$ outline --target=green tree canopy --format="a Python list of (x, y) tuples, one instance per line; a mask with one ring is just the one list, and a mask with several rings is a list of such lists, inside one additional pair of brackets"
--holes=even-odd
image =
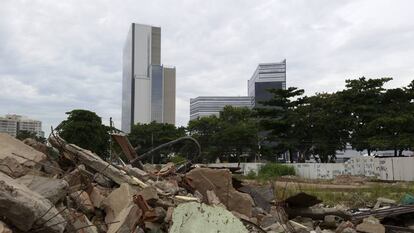
[(65, 113), (69, 116), (66, 120), (62, 121), (56, 129), (59, 131), (59, 135), (67, 141), (67, 142), (75, 144), (81, 147), (92, 151), (103, 158), (107, 158), (109, 153), (108, 154), (109, 146), (109, 127), (103, 125), (100, 117), (95, 113), (91, 111), (78, 109)]
[(225, 106), (217, 118), (215, 115), (203, 117), (190, 121), (187, 128), (189, 134), (199, 141), (202, 148), (204, 159), (210, 162), (214, 162), (217, 157), (222, 161), (236, 162), (240, 161), (240, 156), (243, 154), (249, 155), (249, 159), (256, 154), (258, 145), (257, 140), (257, 125), (255, 121), (253, 111), (247, 108), (241, 108), (229, 106)]
[[(144, 153), (160, 145), (171, 141), (186, 135), (185, 128), (183, 127), (178, 127), (178, 129), (175, 125), (164, 123), (160, 123), (152, 122), (148, 124), (136, 124), (132, 127), (131, 131), (128, 136), (129, 141), (131, 142), (132, 146), (136, 147), (139, 155)], [(161, 155), (166, 155), (171, 150), (164, 150), (153, 154), (150, 158), (145, 158), (150, 162), (158, 163), (162, 162), (166, 162), (166, 157)], [(174, 145), (177, 147), (182, 146), (181, 144), (179, 145)]]
[(38, 135), (34, 132), (29, 131), (25, 130), (19, 130), (17, 133), (16, 138), (20, 140), (23, 140), (27, 138), (31, 138), (34, 139), (39, 142), (45, 143), (46, 139), (44, 137), (36, 136)]

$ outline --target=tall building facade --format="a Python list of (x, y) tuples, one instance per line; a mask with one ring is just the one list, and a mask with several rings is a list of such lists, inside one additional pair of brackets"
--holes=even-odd
[(260, 106), (262, 101), (267, 101), (272, 98), (272, 94), (267, 90), (272, 89), (286, 89), (286, 59), (281, 62), (277, 63), (262, 63), (258, 65), (251, 78), (248, 82), (248, 95), (254, 98), (255, 107)]
[(122, 93), (122, 120), (121, 125), (122, 131), (129, 133), (133, 124), (140, 123), (149, 123), (153, 121), (161, 123), (166, 123), (175, 124), (175, 93), (176, 73), (175, 68), (164, 67), (161, 63), (161, 28), (152, 26), (133, 23), (129, 30), (123, 52), (123, 70)]
[(190, 120), (196, 119), (200, 117), (214, 115), (218, 116), (225, 106), (241, 107), (245, 107), (252, 108), (254, 103), (253, 102), (253, 98), (245, 96), (240, 97), (226, 96), (201, 96), (199, 97), (190, 99)]
[(27, 131), (36, 133), (36, 135), (40, 137), (44, 137), (44, 133), (42, 130), (42, 125), (41, 121), (30, 119), (26, 117), (19, 115), (12, 114), (8, 114), (3, 117), (0, 117), (0, 133), (6, 133), (14, 137), (16, 137), (19, 131)]

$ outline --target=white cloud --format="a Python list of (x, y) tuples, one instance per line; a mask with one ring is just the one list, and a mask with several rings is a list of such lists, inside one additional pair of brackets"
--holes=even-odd
[(44, 121), (45, 128), (57, 124), (65, 118), (64, 112), (77, 108), (85, 108), (95, 111), (106, 120), (111, 116), (120, 127), (121, 103), (122, 47), (131, 21), (162, 27), (162, 60), (164, 64), (177, 66), (177, 123), (185, 126), (189, 118), (189, 99), (201, 95), (246, 95), (246, 84), (258, 63), (277, 61), (286, 58), (288, 63), (288, 86), (297, 86), (305, 89), (307, 93), (338, 90), (344, 86), (344, 79), (362, 76), (373, 77), (393, 76), (390, 86), (403, 86), (414, 78), (414, 17), (411, 11), (414, 3), (408, 0), (347, 0), (343, 1), (321, 0), (310, 1), (306, 0), (283, 1), (279, 0), (222, 0), (202, 1), (184, 0), (180, 1), (144, 0), (59, 1), (51, 0), (1, 0), (0, 5), (0, 47), (0, 114), (13, 113), (29, 115)]

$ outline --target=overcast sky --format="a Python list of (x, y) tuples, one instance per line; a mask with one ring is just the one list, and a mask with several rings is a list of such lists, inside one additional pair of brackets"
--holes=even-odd
[(121, 114), (122, 48), (131, 22), (160, 26), (162, 31), (162, 63), (177, 68), (177, 125), (186, 125), (189, 119), (189, 99), (200, 95), (247, 95), (247, 83), (258, 63), (280, 61), (287, 58), (287, 86), (296, 86), (304, 89), (310, 95), (316, 92), (330, 92), (344, 88), (344, 79), (367, 77), (393, 77), (389, 87), (406, 86), (414, 77), (414, 1), (408, 0), (262, 0), (185, 0), (181, 1), (99, 0), (0, 0), (0, 115), (11, 113), (22, 114), (42, 121), (45, 132), (66, 118), (65, 112), (75, 109), (87, 109), (97, 112), (106, 123), (111, 115), (120, 129)]

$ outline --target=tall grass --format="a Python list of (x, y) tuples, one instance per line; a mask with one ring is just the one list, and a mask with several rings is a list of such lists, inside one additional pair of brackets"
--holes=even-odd
[(258, 173), (257, 178), (263, 180), (272, 180), (277, 178), (278, 177), (288, 175), (295, 175), (295, 171), (293, 167), (288, 165), (277, 163), (268, 163), (266, 164), (260, 168)]

